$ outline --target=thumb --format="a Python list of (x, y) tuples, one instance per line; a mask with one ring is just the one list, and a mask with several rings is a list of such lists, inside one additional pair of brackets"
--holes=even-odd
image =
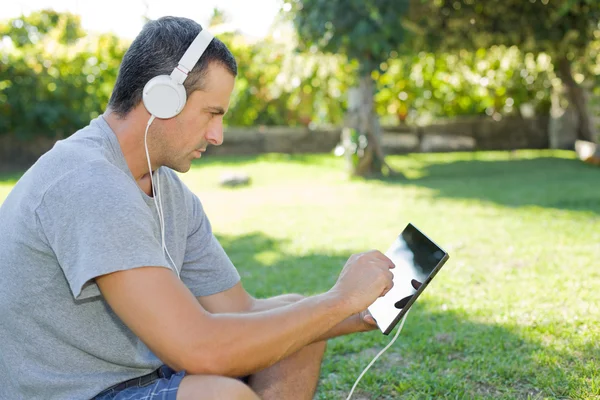
[(366, 312), (362, 315), (362, 317), (363, 321), (368, 324), (371, 325), (376, 326), (377, 324), (373, 317), (372, 317), (370, 313)]

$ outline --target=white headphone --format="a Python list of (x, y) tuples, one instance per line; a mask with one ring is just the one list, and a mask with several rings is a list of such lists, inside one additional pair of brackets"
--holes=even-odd
[(147, 82), (143, 90), (143, 102), (146, 109), (151, 114), (145, 130), (144, 143), (148, 167), (152, 184), (153, 198), (159, 219), (162, 247), (163, 251), (171, 262), (172, 268), (179, 277), (180, 273), (166, 246), (164, 214), (160, 191), (160, 175), (157, 169), (155, 179), (153, 176), (147, 142), (148, 129), (155, 118), (166, 119), (172, 118), (179, 114), (185, 105), (187, 96), (183, 84), (189, 73), (196, 64), (214, 37), (207, 30), (202, 29), (183, 55), (177, 66), (170, 75), (159, 75)]
[(165, 119), (172, 118), (179, 114), (185, 105), (186, 101), (186, 92), (183, 84), (188, 75), (200, 58), (214, 37), (214, 36), (205, 29), (202, 29), (181, 58), (177, 66), (170, 75), (160, 75), (153, 78), (147, 82), (143, 90), (143, 104), (150, 114), (158, 118)]

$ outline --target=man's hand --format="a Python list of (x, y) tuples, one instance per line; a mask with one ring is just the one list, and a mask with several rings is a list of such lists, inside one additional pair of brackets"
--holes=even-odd
[[(377, 323), (367, 309), (363, 311), (358, 314), (361, 321), (362, 321), (367, 328), (366, 331), (373, 330), (377, 328)], [(412, 278), (411, 283), (411, 284), (415, 290), (418, 290), (422, 284), (422, 283)]]
[(382, 253), (378, 251), (372, 251), (364, 253), (356, 254), (351, 256), (345, 265), (336, 283), (331, 291), (341, 296), (349, 307), (352, 314), (358, 313), (370, 306), (377, 298), (386, 294), (393, 286), (393, 273), (389, 270), (395, 267), (392, 261)]
[(369, 331), (374, 330), (377, 328), (377, 323), (367, 309), (358, 314), (361, 321), (363, 323), (365, 327), (365, 331)]

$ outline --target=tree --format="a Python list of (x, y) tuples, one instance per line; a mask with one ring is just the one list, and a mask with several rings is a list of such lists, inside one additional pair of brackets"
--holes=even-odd
[(589, 114), (584, 90), (574, 77), (573, 63), (578, 60), (586, 64), (585, 55), (588, 48), (599, 28), (600, 16), (600, 2), (596, 0), (486, 0), (437, 0), (433, 1), (411, 0), (410, 18), (405, 22), (405, 26), (413, 33), (411, 42), (412, 48), (425, 49), (432, 51), (455, 51), (459, 49), (475, 50), (481, 48), (488, 48), (494, 45), (518, 46), (523, 52), (545, 53), (551, 56), (555, 68), (564, 86), (564, 91), (575, 112), (577, 122), (576, 129), (578, 138), (589, 141), (597, 140), (595, 130)]
[(290, 12), (303, 49), (320, 50), (326, 53), (343, 54), (359, 63), (358, 88), (349, 92), (349, 109), (345, 139), (353, 143), (352, 174), (361, 176), (381, 174), (385, 170), (391, 174), (395, 172), (386, 162), (380, 141), (379, 123), (374, 111), (373, 100), (375, 89), (372, 73), (380, 68), (381, 63), (389, 59), (392, 52), (397, 50), (404, 39), (401, 21), (408, 11), (409, 0), (284, 0), (284, 9)]

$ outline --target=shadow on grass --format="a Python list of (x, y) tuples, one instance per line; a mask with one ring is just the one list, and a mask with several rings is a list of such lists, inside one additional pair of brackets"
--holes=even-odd
[(292, 257), (286, 256), (285, 247), (289, 244), (288, 241), (271, 238), (261, 233), (253, 233), (243, 236), (227, 236), (217, 235), (220, 242), (239, 271), (247, 290), (257, 297), (268, 297), (287, 292), (294, 292), (306, 294), (314, 294), (326, 291), (335, 283), (337, 275), (347, 260), (346, 256), (331, 254), (308, 254), (302, 257)]
[[(372, 368), (359, 385), (362, 399), (399, 398), (522, 399), (531, 398), (538, 399), (547, 398), (560, 399), (591, 398), (591, 394), (600, 394), (592, 390), (592, 381), (598, 382), (597, 362), (600, 356), (600, 348), (596, 343), (574, 344), (566, 351), (543, 345), (539, 339), (532, 338), (526, 327), (513, 327), (477, 322), (463, 312), (452, 310), (443, 311), (429, 302), (419, 300), (411, 312), (399, 339)], [(391, 339), (382, 337), (377, 331), (365, 334), (330, 341), (329, 359), (322, 372), (324, 394), (322, 398), (345, 398), (355, 379), (371, 360)]]
[(465, 160), (443, 163), (428, 164), (420, 170), (421, 177), (413, 179), (384, 178), (379, 180), (389, 184), (413, 185), (434, 189), (439, 197), (463, 199), (477, 199), (491, 202), (510, 207), (534, 206), (567, 210), (588, 211), (600, 214), (600, 169), (583, 163), (577, 160), (549, 157), (531, 159), (518, 159), (501, 161)]
[[(374, 366), (361, 382), (355, 397), (365, 399), (430, 398), (507, 398), (578, 398), (583, 398), (592, 393), (589, 384), (600, 380), (596, 367), (600, 356), (600, 347), (594, 343), (582, 344), (572, 343), (567, 351), (561, 351), (541, 343), (542, 334), (531, 327), (512, 327), (476, 322), (465, 312), (454, 310), (442, 311), (442, 305), (420, 300), (415, 305), (399, 340)], [(219, 240), (239, 270), (244, 284), (248, 291), (259, 298), (293, 292), (310, 295), (327, 291), (334, 283), (349, 254), (309, 253), (299, 256), (289, 251), (290, 243), (258, 232), (237, 237), (219, 235)], [(393, 337), (374, 332), (347, 336), (330, 340), (321, 373), (321, 383), (317, 395), (318, 399), (344, 399), (358, 375), (380, 349)]]

